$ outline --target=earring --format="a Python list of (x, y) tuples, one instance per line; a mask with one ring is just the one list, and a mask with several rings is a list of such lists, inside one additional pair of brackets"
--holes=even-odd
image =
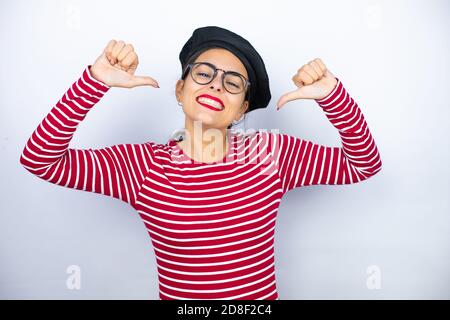
[(182, 103), (178, 101), (178, 105), (181, 106), (182, 106)]

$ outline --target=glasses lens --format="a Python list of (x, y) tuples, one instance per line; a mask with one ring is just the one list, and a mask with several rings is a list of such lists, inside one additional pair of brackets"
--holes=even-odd
[(227, 91), (231, 93), (239, 93), (243, 91), (244, 89), (244, 81), (241, 76), (236, 75), (232, 74), (226, 74), (224, 81), (224, 85)]
[(212, 79), (214, 75), (214, 69), (210, 66), (206, 64), (201, 64), (201, 63), (193, 66), (192, 72), (192, 76), (195, 81), (200, 84), (205, 84), (209, 83)]
[[(195, 82), (202, 84), (207, 84), (211, 82), (214, 76), (214, 68), (207, 64), (200, 63), (193, 66), (192, 72), (192, 76)], [(231, 93), (239, 93), (245, 90), (245, 80), (240, 76), (236, 74), (230, 73), (226, 73), (224, 80), (224, 86), (227, 91)]]

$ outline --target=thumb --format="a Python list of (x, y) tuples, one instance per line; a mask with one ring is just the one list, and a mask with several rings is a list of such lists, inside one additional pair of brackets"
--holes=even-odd
[(154, 79), (148, 76), (133, 76), (130, 82), (132, 87), (141, 86), (151, 86), (157, 88), (159, 88), (158, 82)]
[(304, 96), (301, 93), (300, 89), (298, 89), (296, 90), (285, 94), (280, 97), (277, 103), (277, 109), (279, 109), (285, 104), (290, 101), (300, 99)]

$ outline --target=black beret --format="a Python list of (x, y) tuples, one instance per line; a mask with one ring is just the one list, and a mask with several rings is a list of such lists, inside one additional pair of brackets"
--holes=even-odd
[(247, 112), (251, 111), (258, 108), (266, 108), (271, 98), (268, 75), (263, 61), (261, 57), (252, 45), (245, 39), (239, 35), (226, 29), (215, 26), (207, 26), (205, 27), (197, 28), (192, 35), (184, 45), (179, 55), (183, 73), (190, 58), (197, 53), (209, 48), (214, 48), (218, 47), (227, 49), (239, 58), (245, 67), (249, 76), (250, 86), (250, 98), (249, 105)]

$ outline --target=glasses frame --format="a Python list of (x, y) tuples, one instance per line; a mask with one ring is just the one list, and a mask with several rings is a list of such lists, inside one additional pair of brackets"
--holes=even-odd
[[(206, 85), (210, 83), (215, 79), (217, 75), (219, 70), (223, 72), (221, 77), (222, 85), (225, 90), (231, 94), (240, 94), (247, 91), (251, 84), (251, 83), (246, 77), (239, 73), (234, 71), (226, 71), (222, 69), (217, 68), (216, 66), (211, 63), (207, 62), (203, 62), (199, 61), (201, 62), (196, 62), (188, 64), (184, 70), (182, 78), (186, 77), (186, 73), (189, 70), (190, 75), (193, 81), (201, 85)], [(214, 70), (214, 74), (210, 81), (206, 83), (200, 83), (195, 80), (192, 74), (193, 67), (199, 64), (205, 64), (209, 66)], [(227, 74), (229, 74), (241, 77), (244, 81), (244, 88), (242, 91), (235, 93), (231, 92), (226, 88), (224, 80)]]

